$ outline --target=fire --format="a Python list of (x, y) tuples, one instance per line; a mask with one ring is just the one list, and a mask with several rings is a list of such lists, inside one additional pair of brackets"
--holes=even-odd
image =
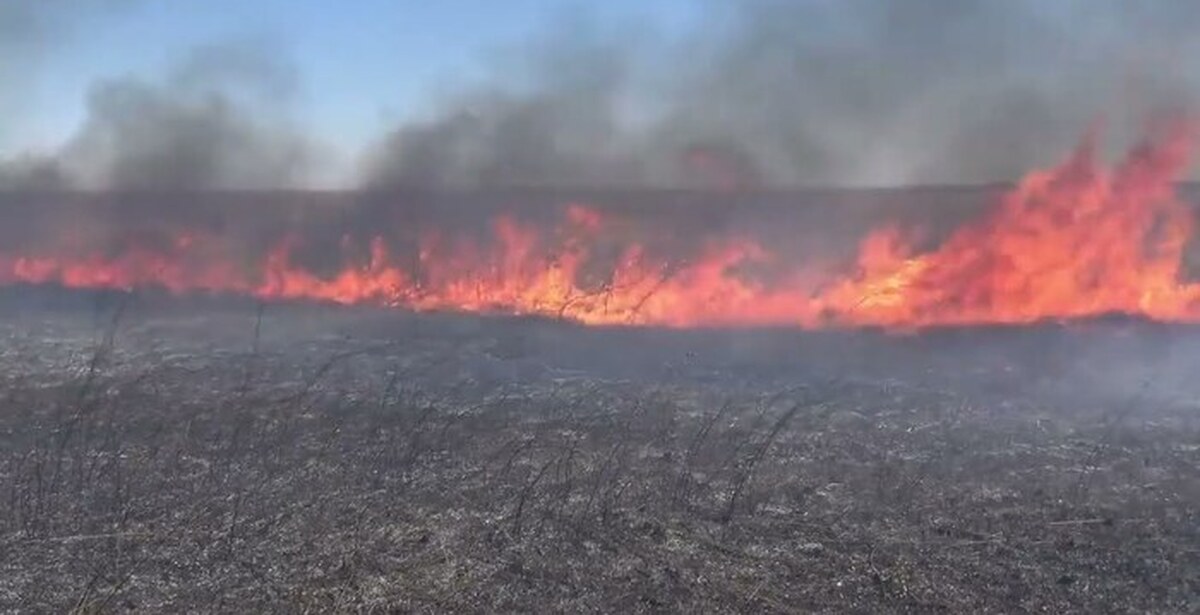
[[(863, 261), (864, 285), (886, 288), (888, 300), (866, 303), (850, 317), (853, 321), (892, 325), (965, 324), (987, 322), (1020, 323), (1050, 318), (1076, 318), (1108, 313), (1136, 314), (1163, 320), (1194, 320), (1200, 313), (1200, 286), (1180, 281), (1185, 248), (1193, 230), (1191, 214), (1175, 195), (1173, 183), (1186, 172), (1196, 133), (1192, 124), (1179, 124), (1162, 129), (1157, 138), (1134, 149), (1123, 162), (1110, 172), (1096, 164), (1094, 137), (1088, 136), (1069, 160), (1052, 170), (1030, 173), (984, 220), (958, 231), (935, 252), (907, 258), (902, 247), (884, 248), (887, 237), (871, 236), (864, 246), (864, 257), (880, 250), (893, 250)], [(867, 288), (850, 284), (834, 302), (835, 308)]]
[(1064, 164), (1029, 174), (983, 218), (956, 231), (932, 251), (919, 252), (899, 228), (881, 228), (865, 236), (851, 270), (832, 274), (827, 267), (793, 262), (750, 237), (707, 238), (687, 257), (667, 255), (646, 237), (628, 238), (628, 221), (585, 206), (571, 205), (551, 227), (510, 216), (496, 216), (485, 236), (418, 228), (413, 246), (396, 246), (384, 232), (365, 241), (346, 235), (335, 272), (319, 272), (298, 258), (306, 243), (302, 234), (290, 234), (253, 259), (235, 258), (227, 237), (194, 231), (148, 246), (131, 240), (115, 251), (61, 239), (34, 253), (0, 254), (0, 284), (56, 284), (73, 288), (159, 288), (178, 294), (205, 292), (253, 296), (266, 300), (304, 300), (434, 310), (546, 315), (591, 324), (663, 325), (680, 327), (717, 325), (878, 326), (901, 328), (980, 323), (1017, 323), (1123, 313), (1173, 321), (1200, 321), (1200, 285), (1183, 280), (1184, 251), (1192, 233), (1192, 215), (1175, 194), (1174, 184), (1186, 171), (1195, 139), (1195, 126), (1177, 123), (1159, 132), (1110, 170), (1097, 162), (1095, 139), (1089, 135)]

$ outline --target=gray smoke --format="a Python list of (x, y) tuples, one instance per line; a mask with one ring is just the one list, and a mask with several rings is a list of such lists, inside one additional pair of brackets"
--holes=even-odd
[(269, 45), (254, 41), (240, 41), (195, 49), (158, 81), (127, 77), (104, 80), (93, 84), (87, 98), (87, 118), (79, 131), (55, 157), (10, 161), (0, 167), (0, 188), (67, 188), (92, 190), (274, 189), (294, 186), (303, 180), (312, 151), (310, 141), (286, 119), (287, 104), (297, 94), (298, 76)]
[[(36, 87), (42, 62), (79, 29), (101, 24), (105, 18), (119, 14), (136, 4), (137, 0), (0, 0), (0, 116), (7, 119), (0, 123), (0, 144), (4, 141), (27, 105), (29, 89)], [(55, 189), (65, 186), (66, 177), (54, 156), (26, 153), (9, 160), (0, 160), (0, 189)]]
[(0, 189), (20, 192), (58, 190), (69, 188), (71, 183), (57, 158), (49, 156), (41, 156), (26, 154), (13, 159), (0, 162)]
[(72, 3), (67, 0), (0, 0), (0, 110), (10, 112), (22, 99), (21, 95), (37, 74), (37, 65), (53, 47), (52, 41), (59, 40), (70, 35), (72, 26), (87, 21), (96, 14), (125, 4), (115, 0), (81, 0)]
[(288, 123), (277, 120), (278, 110), (295, 94), (297, 83), (294, 70), (277, 62), (275, 54), (259, 44), (238, 43), (197, 49), (160, 82), (150, 83), (131, 78), (116, 79), (94, 84), (88, 99), (88, 119), (62, 155), (64, 164), (85, 188), (135, 190), (218, 189), (265, 189), (291, 186), (303, 178), (309, 150), (307, 140)]
[(624, 38), (607, 34), (593, 24), (571, 21), (559, 22), (552, 35), (523, 49), (515, 61), (504, 66), (494, 82), (473, 86), (440, 106), (432, 118), (400, 126), (371, 157), (367, 179), (369, 186), (417, 185), (441, 187), (467, 187), (501, 185), (552, 185), (566, 181), (581, 184), (610, 183), (619, 177), (625, 181), (638, 176), (637, 150), (629, 147), (621, 132), (619, 107), (630, 88), (634, 49), (623, 47)]
[[(695, 0), (702, 13), (697, 27), (677, 37), (653, 36), (653, 30), (580, 18), (551, 22), (548, 35), (520, 45), (510, 62), (500, 64), (490, 77), (430, 102), (426, 112), (396, 127), (366, 151), (360, 180), (366, 187), (484, 188), (500, 186), (705, 187), (983, 183), (1010, 181), (1029, 169), (1060, 159), (1087, 127), (1101, 120), (1111, 149), (1121, 148), (1154, 115), (1189, 107), (1200, 90), (1200, 2), (1109, 0)], [(161, 79), (122, 77), (94, 84), (88, 96), (88, 117), (80, 132), (57, 154), (0, 161), (0, 188), (67, 187), (106, 189), (278, 188), (305, 185), (315, 167), (313, 140), (286, 119), (299, 77), (268, 45), (237, 43), (199, 49)], [(19, 76), (37, 72), (28, 65), (83, 7), (116, 7), (131, 0), (0, 0), (0, 82), (5, 100), (19, 98)]]
[(706, 2), (702, 28), (674, 43), (669, 60), (658, 65), (631, 51), (632, 36), (575, 31), (533, 44), (525, 67), (536, 75), (531, 84), (513, 79), (510, 70), (442, 105), (438, 114), (399, 126), (375, 151), (365, 179), (370, 185), (485, 186), (518, 184), (677, 186), (699, 181), (783, 186), (993, 182), (1011, 180), (1032, 167), (1058, 159), (1090, 123), (1105, 120), (1118, 145), (1150, 115), (1187, 105), (1197, 92), (1199, 37), (1194, 35), (1200, 4), (1181, 2), (1125, 2), (1118, 0), (747, 0), (739, 2)]

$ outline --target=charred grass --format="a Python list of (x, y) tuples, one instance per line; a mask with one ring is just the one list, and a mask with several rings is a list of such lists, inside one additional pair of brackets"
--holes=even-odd
[(1070, 402), (1013, 387), (958, 387), (843, 373), (754, 379), (719, 366), (668, 377), (626, 378), (544, 364), (535, 350), (514, 350), (502, 324), (452, 331), (439, 319), (409, 321), (390, 335), (317, 335), (299, 322), (267, 321), (274, 334), (217, 317), (152, 323), (112, 309), (98, 320), (72, 315), (7, 317), (0, 419), (0, 609), (25, 612), (199, 611), (528, 612), (1184, 612), (1200, 608), (1200, 426), (1194, 406), (1143, 393)]

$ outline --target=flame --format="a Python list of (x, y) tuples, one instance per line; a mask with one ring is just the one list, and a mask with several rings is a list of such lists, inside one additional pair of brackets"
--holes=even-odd
[(837, 308), (856, 293), (865, 296), (878, 289), (881, 299), (864, 303), (851, 317), (851, 321), (889, 325), (1024, 323), (1050, 318), (1076, 318), (1109, 313), (1137, 314), (1160, 320), (1194, 320), (1200, 315), (1199, 286), (1180, 281), (1185, 248), (1193, 230), (1191, 214), (1175, 195), (1174, 182), (1185, 173), (1194, 144), (1195, 126), (1182, 123), (1163, 128), (1156, 138), (1137, 147), (1111, 172), (1096, 164), (1095, 138), (1090, 134), (1066, 162), (1054, 169), (1029, 173), (986, 219), (960, 230), (932, 253), (908, 258), (889, 236), (872, 235), (863, 246), (863, 281), (842, 288), (832, 304)]
[(1054, 168), (1030, 173), (983, 218), (956, 231), (932, 251), (919, 252), (899, 228), (881, 228), (864, 237), (851, 271), (834, 274), (814, 264), (794, 263), (749, 237), (706, 239), (689, 259), (670, 258), (645, 239), (628, 240), (628, 221), (582, 205), (570, 205), (552, 229), (507, 215), (494, 218), (485, 237), (427, 229), (420, 231), (413, 254), (399, 254), (383, 233), (363, 243), (347, 235), (340, 244), (342, 266), (332, 273), (319, 273), (299, 260), (306, 243), (300, 234), (286, 236), (255, 260), (232, 258), (227, 238), (190, 231), (150, 245), (128, 242), (114, 251), (63, 239), (34, 254), (0, 254), (0, 284), (55, 284), (72, 288), (160, 288), (176, 294), (207, 292), (246, 295), (268, 300), (305, 300), (400, 307), (419, 311), (440, 310), (546, 315), (591, 324), (628, 324), (684, 327), (716, 325), (881, 326), (898, 329), (943, 325), (1028, 322), (1123, 313), (1170, 321), (1200, 321), (1200, 285), (1181, 280), (1185, 249), (1192, 234), (1192, 217), (1175, 193), (1174, 184), (1186, 171), (1197, 132), (1192, 124), (1180, 123), (1164, 128), (1110, 170), (1097, 163), (1095, 135), (1089, 135), (1068, 160)]

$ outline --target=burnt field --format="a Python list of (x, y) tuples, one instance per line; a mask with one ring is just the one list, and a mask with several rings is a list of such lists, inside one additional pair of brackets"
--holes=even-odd
[(1200, 330), (1119, 318), (1072, 324), (942, 330), (900, 336), (873, 331), (591, 329), (552, 321), (201, 299), (24, 289), (0, 293), (0, 609), (18, 611), (518, 611), (855, 612), (1190, 611), (1200, 607), (1200, 387), (1194, 375)]

